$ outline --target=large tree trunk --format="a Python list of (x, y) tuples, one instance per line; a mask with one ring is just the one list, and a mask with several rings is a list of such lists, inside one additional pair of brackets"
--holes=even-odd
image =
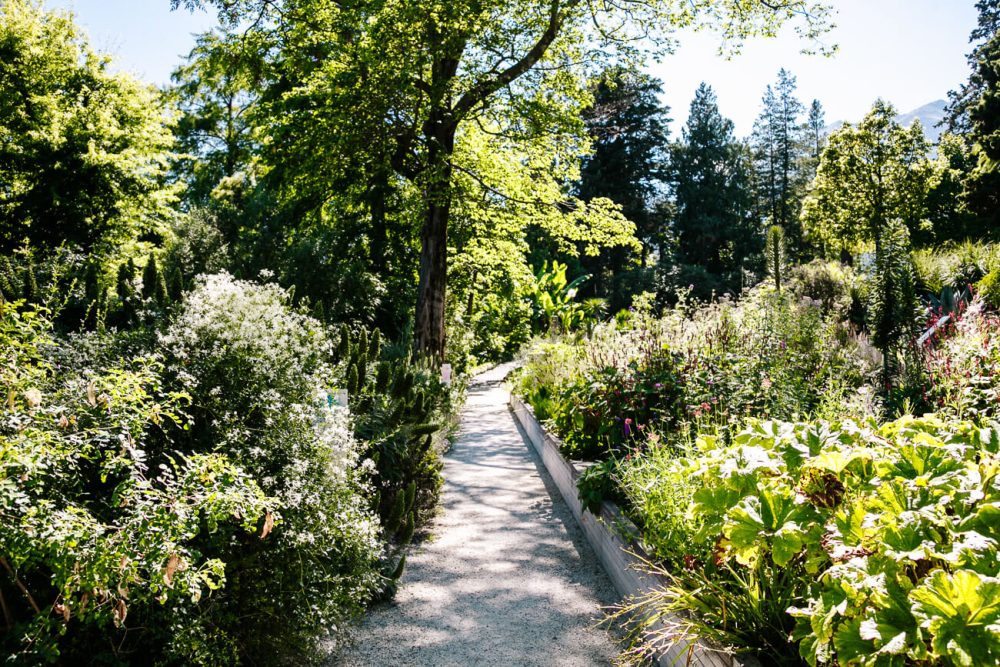
[(441, 363), (444, 358), (446, 341), (445, 330), (445, 306), (447, 275), (447, 233), (450, 214), (452, 169), (451, 158), (454, 148), (456, 125), (449, 113), (432, 113), (425, 127), (425, 135), (428, 140), (428, 179), (425, 187), (426, 209), (424, 222), (421, 232), (421, 254), (415, 334), (415, 346), (417, 351)]

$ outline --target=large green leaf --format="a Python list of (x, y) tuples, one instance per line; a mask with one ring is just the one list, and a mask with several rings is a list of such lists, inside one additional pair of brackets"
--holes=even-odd
[(931, 644), (935, 655), (952, 663), (966, 667), (1000, 664), (1000, 582), (994, 577), (987, 577), (968, 570), (960, 570), (952, 574), (939, 570), (911, 592), (914, 613), (931, 635)]
[(731, 541), (740, 561), (746, 563), (752, 561), (761, 547), (770, 542), (774, 564), (784, 566), (800, 552), (805, 544), (807, 535), (817, 527), (818, 514), (809, 506), (798, 504), (790, 492), (763, 488), (756, 496), (748, 497), (730, 511), (724, 532)]

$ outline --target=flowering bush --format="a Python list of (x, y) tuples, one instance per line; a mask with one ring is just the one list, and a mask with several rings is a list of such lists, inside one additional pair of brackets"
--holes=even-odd
[[(185, 455), (173, 450), (151, 454), (156, 432), (178, 421), (177, 412), (185, 397), (162, 390), (157, 362), (148, 359), (105, 370), (91, 370), (53, 364), (48, 319), (43, 312), (0, 303), (0, 382), (6, 400), (0, 410), (0, 587), (5, 632), (0, 643), (10, 661), (27, 665), (45, 662), (92, 663), (97, 645), (108, 659), (127, 660), (141, 646), (182, 662), (198, 662), (195, 613), (227, 584), (227, 564), (201, 546), (207, 541), (261, 543), (260, 527), (279, 519), (273, 503), (245, 471), (217, 452)], [(148, 620), (155, 617), (163, 621), (151, 628)], [(94, 640), (100, 636), (115, 638), (112, 642)]]
[(873, 377), (878, 362), (866, 342), (834, 319), (825, 318), (821, 304), (807, 299), (800, 301), (761, 288), (739, 304), (724, 302), (690, 310), (683, 304), (659, 319), (637, 316), (626, 329), (599, 326), (591, 338), (576, 348), (545, 345), (530, 353), (516, 388), (533, 407), (540, 419), (548, 420), (566, 443), (567, 455), (597, 458), (643, 442), (654, 431), (675, 447), (689, 441), (694, 432), (727, 433), (750, 417), (869, 415), (879, 408), (874, 402), (854, 399)]
[(329, 405), (328, 394), (334, 379), (331, 365), (332, 343), (319, 322), (291, 309), (287, 292), (274, 285), (259, 285), (220, 274), (201, 278), (161, 340), (173, 375), (191, 396), (192, 427), (179, 438), (191, 452), (222, 451), (247, 468), (274, 499), (284, 521), (274, 526), (272, 538), (263, 543), (215, 543), (225, 559), (239, 564), (231, 576), (233, 582), (204, 613), (232, 637), (241, 656), (253, 657), (254, 662), (275, 661), (293, 654), (305, 660), (319, 648), (318, 638), (364, 606), (381, 584), (379, 525), (369, 502), (365, 480), (372, 470), (370, 462), (362, 462), (346, 409)]
[(1000, 317), (985, 310), (983, 302), (977, 299), (962, 313), (953, 315), (954, 320), (937, 336), (929, 341), (924, 350), (924, 369), (927, 379), (922, 388), (922, 398), (929, 408), (952, 417), (980, 422), (1000, 419), (1000, 385), (997, 380), (1000, 369)]

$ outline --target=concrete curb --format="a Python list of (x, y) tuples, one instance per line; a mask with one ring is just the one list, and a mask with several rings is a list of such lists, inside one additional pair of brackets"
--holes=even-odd
[[(640, 534), (638, 528), (624, 516), (616, 505), (607, 501), (603, 502), (599, 517), (585, 510), (579, 500), (576, 484), (579, 473), (573, 464), (561, 455), (559, 439), (545, 431), (534, 415), (532, 409), (517, 396), (511, 393), (510, 408), (527, 435), (529, 441), (539, 456), (587, 538), (616, 589), (624, 599), (639, 596), (664, 583), (660, 578), (645, 571), (642, 559), (645, 555), (635, 538)], [(680, 639), (656, 659), (660, 667), (684, 666), (701, 667), (741, 667), (741, 663), (728, 654), (706, 648), (701, 644)], [(662, 629), (665, 625), (658, 621), (655, 625)]]

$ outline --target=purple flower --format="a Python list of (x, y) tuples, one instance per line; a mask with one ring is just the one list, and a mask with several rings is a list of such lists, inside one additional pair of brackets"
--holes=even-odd
[(632, 421), (631, 418), (626, 418), (623, 429), (625, 438), (631, 436), (631, 425)]

